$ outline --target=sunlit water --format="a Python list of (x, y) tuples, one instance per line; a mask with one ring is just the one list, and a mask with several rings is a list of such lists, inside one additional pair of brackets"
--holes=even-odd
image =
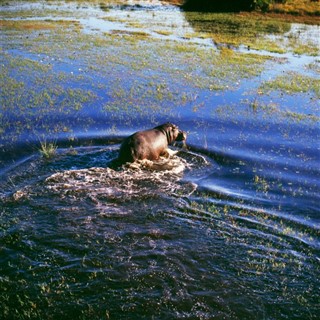
[[(43, 132), (37, 135), (27, 128), (9, 143), (3, 136), (1, 141), (0, 212), (0, 275), (1, 317), (8, 319), (215, 319), (316, 319), (319, 308), (320, 267), (319, 164), (319, 127), (316, 121), (296, 121), (270, 113), (248, 107), (244, 93), (257, 87), (256, 79), (249, 79), (232, 90), (217, 94), (190, 87), (190, 94), (200, 99), (195, 112), (193, 104), (157, 111), (133, 114), (129, 120), (126, 113), (105, 114), (90, 104), (82, 110), (80, 119), (73, 114), (61, 115), (52, 109), (52, 119), (33, 117), (35, 127), (48, 121), (50, 128), (56, 123), (72, 124), (72, 140), (63, 130), (53, 136), (58, 147), (56, 156), (48, 160), (40, 156), (37, 148)], [(173, 146), (178, 154), (152, 167), (147, 163), (115, 169), (109, 165), (117, 155), (121, 139), (129, 133), (171, 120), (188, 132), (187, 147)], [(97, 70), (84, 71), (85, 61), (78, 58), (69, 61), (25, 51), (20, 47), (7, 49), (11, 55), (37, 59), (53, 65), (53, 72), (66, 72), (84, 76), (71, 81), (70, 85), (81, 86), (92, 77), (107, 83), (110, 79)], [(275, 101), (286, 111), (318, 116), (319, 108), (313, 96), (303, 95), (279, 97), (274, 93), (260, 98), (270, 104)], [(285, 63), (266, 69), (264, 76), (274, 76), (289, 69), (313, 63), (316, 58), (287, 55)], [(117, 17), (129, 15), (153, 15), (141, 6), (139, 10), (129, 11), (114, 8)], [(167, 15), (176, 15), (177, 24), (191, 28), (177, 9), (160, 8)], [(113, 69), (115, 76), (131, 80), (134, 76), (123, 65)], [(2, 114), (1, 122), (8, 119), (14, 123), (24, 116), (13, 111)], [(93, 31), (96, 21), (81, 17), (86, 32)], [(90, 9), (95, 20), (104, 12), (96, 6)], [(103, 24), (99, 32), (111, 31), (108, 26)], [(116, 23), (112, 28), (120, 31), (123, 26)], [(216, 107), (227, 105), (227, 112)], [(172, 87), (181, 85), (172, 80)], [(105, 94), (101, 88), (96, 94)], [(169, 36), (178, 39), (180, 34)]]

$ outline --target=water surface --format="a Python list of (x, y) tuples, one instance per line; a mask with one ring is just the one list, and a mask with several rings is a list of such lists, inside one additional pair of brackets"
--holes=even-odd
[[(319, 180), (319, 90), (316, 85), (319, 74), (319, 55), (294, 53), (297, 44), (287, 43), (299, 28), (302, 40), (316, 44), (316, 26), (290, 25), (281, 33), (267, 35), (271, 39), (283, 39), (284, 53), (218, 43), (214, 37), (200, 35), (196, 25), (179, 9), (155, 1), (147, 5), (103, 6), (93, 3), (22, 3), (2, 6), (4, 25), (1, 31), (2, 48), (1, 52), (0, 181), (0, 251), (1, 273), (0, 277), (1, 317), (7, 319), (67, 319), (216, 319), (316, 319), (319, 308), (320, 251)], [(167, 121), (173, 122), (188, 133), (187, 148), (178, 145), (171, 147), (178, 152), (165, 170), (153, 170), (144, 165), (113, 170), (108, 164), (117, 156), (121, 139), (137, 130), (153, 127)], [(57, 145), (56, 155), (49, 159), (42, 157), (38, 148), (45, 142)]]

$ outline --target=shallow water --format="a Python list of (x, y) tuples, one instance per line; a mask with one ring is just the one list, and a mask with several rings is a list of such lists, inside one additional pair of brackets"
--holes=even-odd
[[(311, 86), (302, 91), (306, 78), (302, 79), (300, 92), (273, 89), (263, 84), (283, 75), (294, 82), (297, 75), (316, 79), (319, 57), (236, 49), (238, 55), (249, 55), (245, 64), (256, 65), (257, 73), (252, 74), (228, 59), (224, 69), (214, 75), (208, 64), (218, 51), (212, 40), (197, 38), (188, 40), (183, 34), (192, 32), (192, 27), (179, 10), (152, 2), (150, 7), (103, 7), (87, 4), (49, 5), (51, 19), (78, 20), (82, 27), (79, 31), (70, 25), (63, 30), (2, 30), (3, 47), (1, 59), (3, 89), (1, 99), (0, 208), (0, 303), (1, 317), (7, 319), (47, 318), (52, 319), (232, 319), (316, 319), (319, 308), (320, 265), (319, 164), (319, 95)], [(173, 146), (177, 155), (152, 169), (145, 163), (116, 170), (108, 166), (117, 155), (121, 139), (134, 131), (152, 127), (167, 121), (173, 122), (188, 133), (187, 147)], [(57, 144), (57, 155), (47, 160), (39, 154), (39, 143), (45, 141)], [(150, 15), (148, 38), (139, 38), (137, 20)], [(49, 16), (47, 5), (30, 4), (40, 20)], [(171, 30), (169, 35), (155, 34), (160, 22), (151, 18), (159, 15), (162, 20), (161, 30)], [(31, 8), (29, 3), (22, 7), (3, 6), (3, 12)], [(304, 29), (312, 40), (314, 25)], [(267, 58), (263, 61), (250, 59), (257, 54)], [(96, 22), (108, 16), (108, 26)]]

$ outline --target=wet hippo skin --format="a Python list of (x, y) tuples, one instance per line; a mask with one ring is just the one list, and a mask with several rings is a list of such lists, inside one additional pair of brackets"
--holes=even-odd
[(166, 123), (151, 129), (143, 131), (139, 131), (128, 137), (122, 142), (119, 153), (118, 160), (119, 163), (133, 162), (137, 160), (157, 160), (160, 156), (168, 154), (167, 153), (168, 144), (169, 145), (176, 141), (182, 141), (186, 140), (186, 133), (178, 128), (177, 126), (171, 123)]

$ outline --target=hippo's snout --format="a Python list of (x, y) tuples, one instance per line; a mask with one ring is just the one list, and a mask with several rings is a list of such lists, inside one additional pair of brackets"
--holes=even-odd
[(184, 131), (179, 131), (179, 133), (176, 139), (176, 141), (182, 141), (186, 140), (187, 136), (187, 133)]

